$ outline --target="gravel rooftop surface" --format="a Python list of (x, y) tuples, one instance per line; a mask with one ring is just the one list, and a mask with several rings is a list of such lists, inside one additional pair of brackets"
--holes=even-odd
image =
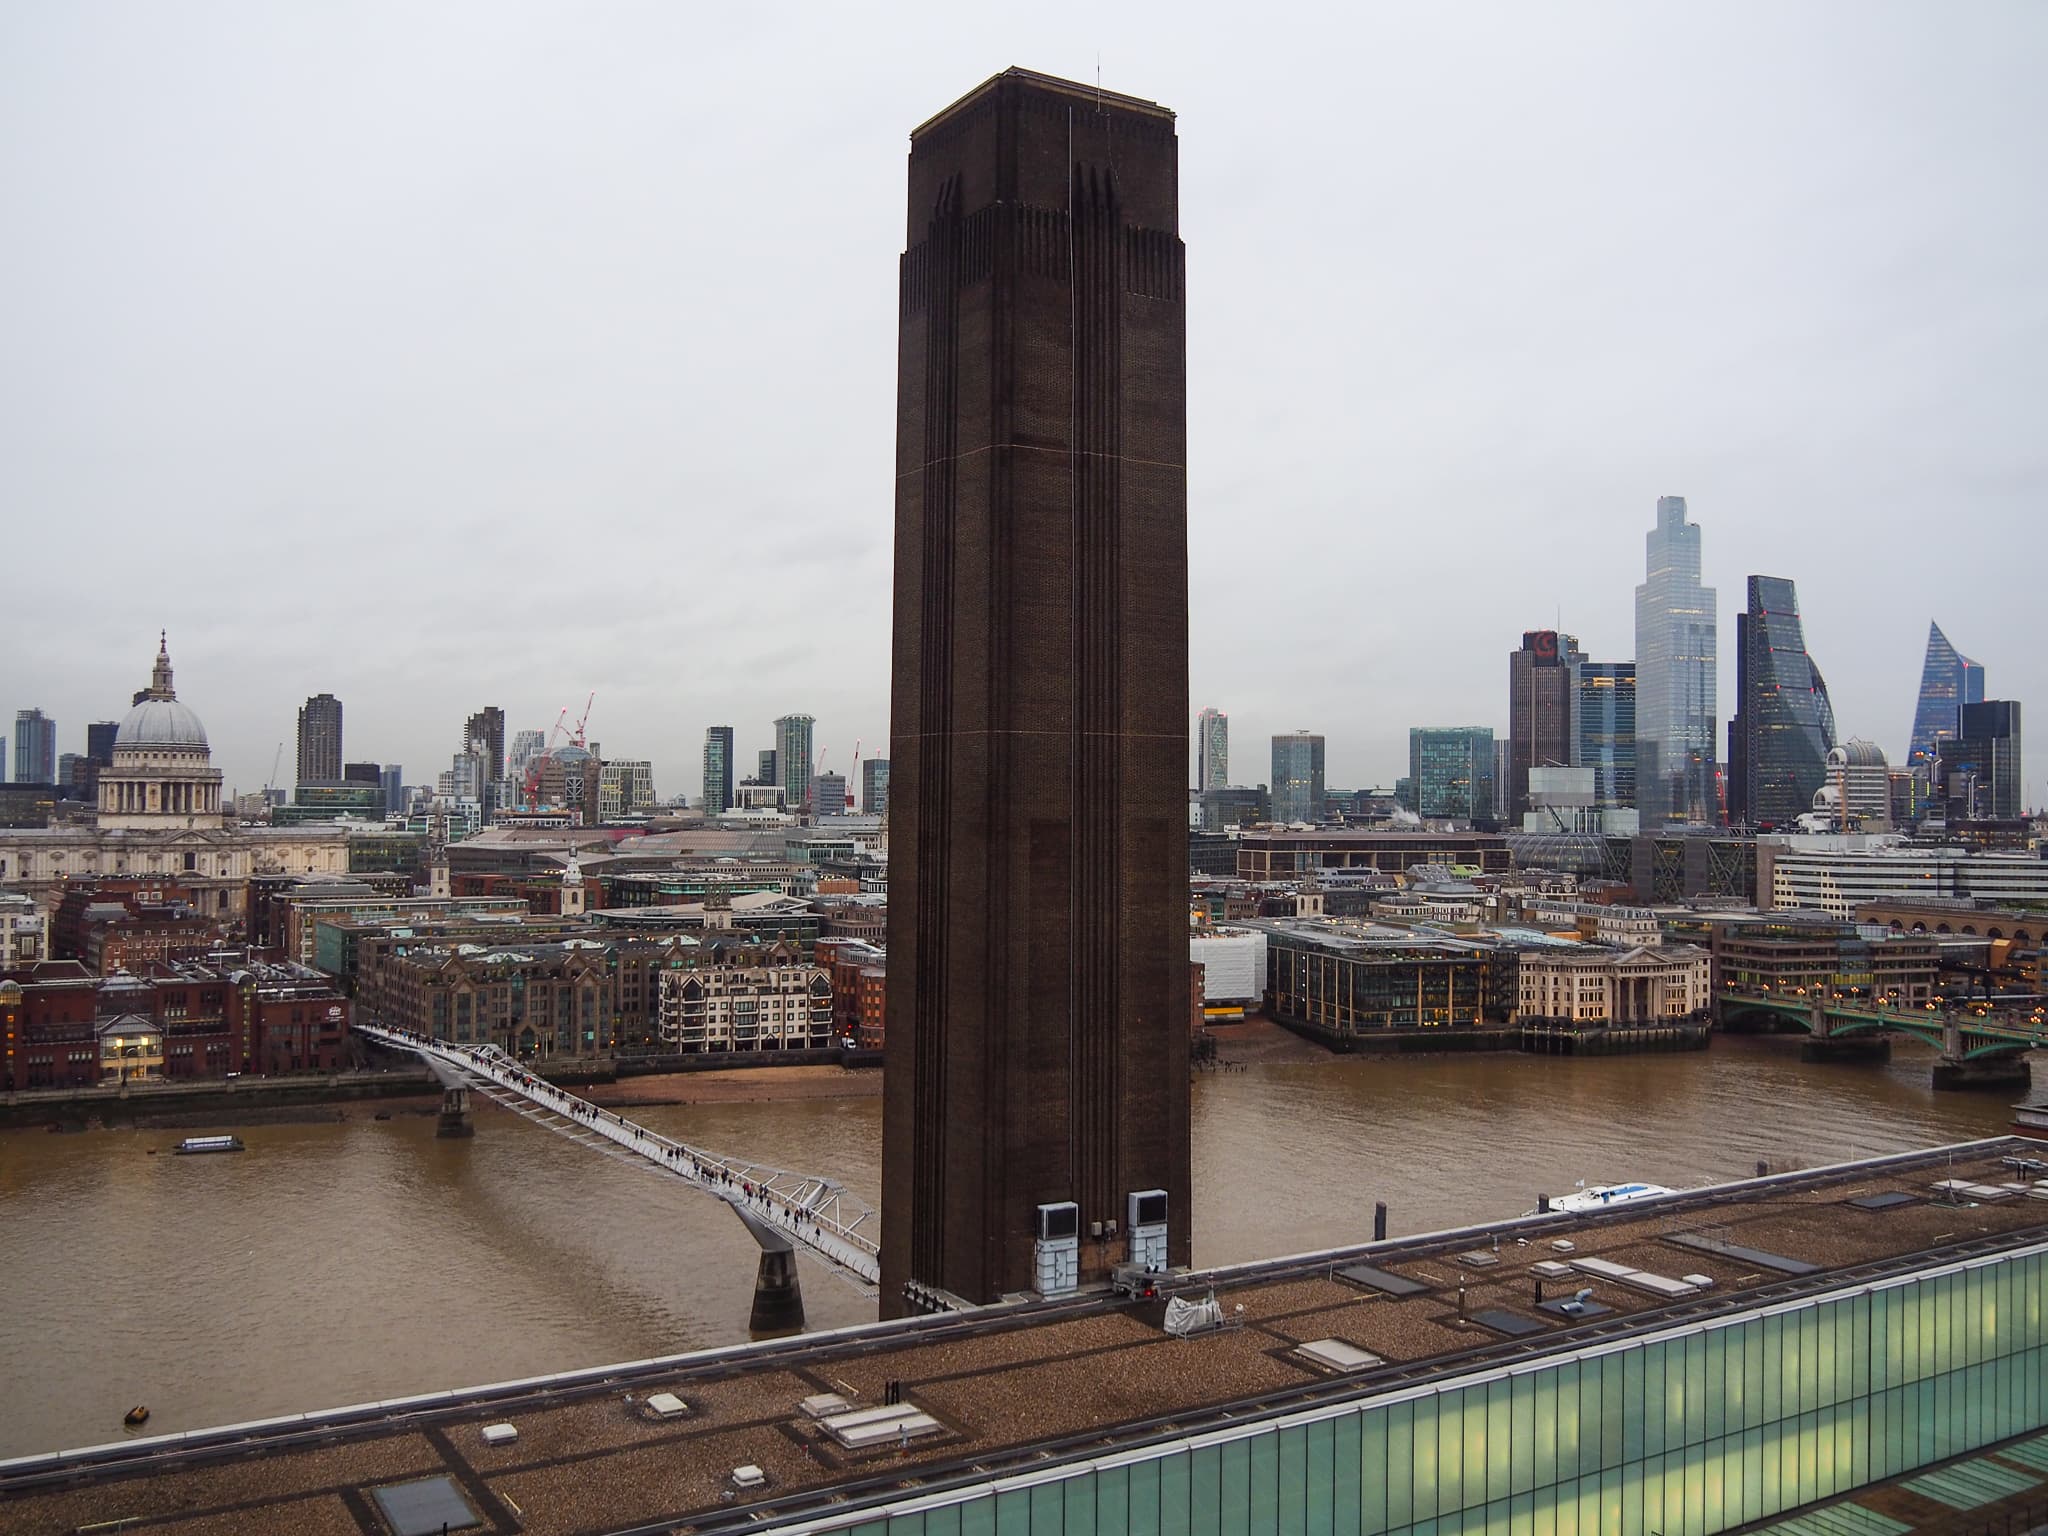
[[(385, 1535), (368, 1491), (419, 1476), (450, 1475), (495, 1532), (577, 1536), (670, 1519), (682, 1528), (723, 1519), (736, 1503), (830, 1494), (835, 1485), (868, 1482), (904, 1490), (943, 1472), (1008, 1462), (1040, 1443), (1073, 1437), (1069, 1454), (1089, 1454), (1143, 1420), (1197, 1424), (1226, 1405), (1273, 1393), (1326, 1388), (1333, 1375), (1293, 1353), (1297, 1343), (1334, 1336), (1381, 1356), (1392, 1370), (1451, 1373), (1530, 1349), (1459, 1316), (1461, 1278), (1466, 1313), (1495, 1308), (1543, 1320), (1548, 1341), (1565, 1342), (1579, 1324), (1535, 1312), (1533, 1262), (1598, 1257), (1669, 1277), (1711, 1275), (1709, 1301), (1791, 1281), (1777, 1271), (1664, 1241), (1689, 1231), (1838, 1270), (1990, 1235), (2038, 1236), (2048, 1229), (2048, 1202), (2024, 1197), (1975, 1207), (1937, 1203), (1930, 1186), (1950, 1168), (1932, 1160), (1919, 1168), (1727, 1197), (1692, 1211), (1617, 1208), (1592, 1217), (1556, 1217), (1537, 1234), (1505, 1224), (1494, 1265), (1467, 1267), (1457, 1254), (1495, 1248), (1489, 1237), (1399, 1239), (1366, 1261), (1425, 1282), (1429, 1291), (1398, 1300), (1334, 1277), (1356, 1252), (1269, 1278), (1243, 1271), (1219, 1275), (1215, 1290), (1227, 1321), (1221, 1332), (1175, 1340), (1157, 1328), (1158, 1306), (1118, 1304), (1042, 1317), (994, 1315), (947, 1337), (873, 1335), (818, 1345), (809, 1355), (677, 1365), (626, 1381), (337, 1431), (319, 1444), (246, 1444), (160, 1470), (84, 1469), (68, 1486), (0, 1488), (0, 1529), (23, 1536), (65, 1536), (83, 1526), (124, 1519), (149, 1536)], [(839, 1447), (797, 1411), (804, 1396), (840, 1390), (862, 1407), (882, 1403), (889, 1382), (942, 1424), (938, 1435), (856, 1452)], [(1580, 1276), (1545, 1283), (1546, 1298), (1587, 1286), (1612, 1313), (1590, 1327), (1646, 1318), (1672, 1304), (1619, 1283)], [(2011, 1143), (1952, 1169), (1957, 1177), (1994, 1185), (2012, 1177), (1998, 1156), (2036, 1148)], [(644, 1398), (670, 1390), (690, 1404), (690, 1416), (663, 1423), (645, 1415)], [(1919, 1202), (1873, 1213), (1847, 1207), (1846, 1199), (1895, 1188)], [(767, 1490), (734, 1496), (727, 1478), (743, 1462), (767, 1472)], [(484, 1447), (481, 1426), (506, 1420), (520, 1429), (515, 1445)], [(1353, 1390), (1369, 1396), (1386, 1372), (1366, 1372)], [(1568, 1234), (1577, 1251), (1558, 1255), (1549, 1243)]]

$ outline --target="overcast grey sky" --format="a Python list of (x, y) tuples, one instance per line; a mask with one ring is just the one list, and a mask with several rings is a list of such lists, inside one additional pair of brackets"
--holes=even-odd
[(1902, 756), (1929, 617), (1987, 668), (1994, 697), (2048, 698), (2040, 613), (2048, 404), (2048, 8), (2037, 3), (1584, 5), (855, 7), (650, 4), (7, 4), (0, 6), (0, 603), (0, 732), (29, 704), (56, 715), (65, 751), (145, 684), (159, 626), (232, 785), (260, 786), (306, 694), (343, 698), (348, 756), (402, 762), (415, 783), (446, 765), (464, 714), (488, 702), (539, 728), (596, 690), (590, 729), (609, 755), (653, 758), (660, 792), (697, 791), (703, 727), (731, 722), (746, 763), (785, 711), (814, 713), (834, 768), (886, 742), (895, 297), (908, 128), (1011, 63), (1103, 82), (1179, 112), (1190, 313), (1191, 697), (1230, 713), (1235, 781), (1264, 781), (1273, 731), (1323, 730), (1334, 787), (1393, 781), (1411, 724), (1505, 724), (1507, 650), (1558, 618), (1601, 660), (1633, 654), (1633, 595), (1658, 494), (1687, 495), (1721, 597), (1723, 715), (1733, 706), (1733, 620), (1747, 572), (1792, 576), (1843, 727)]

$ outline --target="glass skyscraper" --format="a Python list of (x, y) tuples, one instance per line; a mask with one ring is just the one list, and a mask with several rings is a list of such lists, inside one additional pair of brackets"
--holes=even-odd
[(1645, 833), (1672, 824), (1711, 825), (1719, 820), (1716, 753), (1718, 707), (1716, 589), (1701, 586), (1701, 530), (1687, 521), (1684, 497), (1659, 497), (1656, 526), (1647, 535), (1646, 581), (1636, 589), (1635, 799)]
[(1491, 727), (1459, 727), (1451, 728), (1410, 728), (1410, 808), (1425, 818), (1463, 820), (1490, 819), (1494, 816), (1493, 791), (1494, 735)]
[(1596, 803), (1603, 808), (1633, 808), (1637, 803), (1636, 733), (1637, 729), (1637, 670), (1635, 662), (1581, 662), (1577, 666), (1575, 724), (1578, 740), (1577, 765), (1593, 769)]
[(1934, 773), (1936, 805), (1944, 805), (1947, 820), (2016, 820), (2025, 813), (2022, 779), (2021, 705), (2016, 701), (1977, 701), (1961, 706), (1956, 734), (1941, 741)]
[(716, 815), (731, 809), (734, 798), (734, 728), (728, 725), (714, 725), (706, 728), (703, 752), (703, 808), (707, 815)]
[(1273, 736), (1271, 797), (1274, 820), (1284, 823), (1305, 822), (1312, 825), (1321, 821), (1325, 797), (1325, 739), (1321, 735), (1303, 731)]
[(39, 707), (17, 711), (15, 726), (15, 761), (13, 782), (32, 784), (55, 783), (57, 770), (56, 725)]
[(1753, 575), (1748, 578), (1748, 607), (1738, 618), (1738, 712), (1730, 724), (1730, 819), (1759, 827), (1791, 828), (1813, 805), (1814, 794), (1827, 782), (1826, 757), (1835, 744), (1835, 719), (1825, 682), (1806, 650), (1794, 583), (1790, 579)]
[(1515, 825), (1528, 808), (1528, 775), (1533, 767), (1576, 766), (1577, 740), (1574, 723), (1577, 668), (1584, 659), (1573, 637), (1548, 630), (1524, 632), (1520, 649), (1510, 653), (1510, 693), (1507, 782), (1501, 786), (1504, 819)]
[(785, 804), (792, 812), (807, 806), (811, 785), (815, 718), (803, 713), (778, 718), (775, 722), (776, 742), (776, 765), (785, 794)]
[(1959, 711), (1965, 705), (1984, 701), (1985, 673), (1981, 665), (1959, 653), (1937, 624), (1931, 622), (1907, 760), (1908, 768), (1931, 768), (1938, 754), (1939, 741), (1957, 735)]
[(1221, 711), (1209, 706), (1198, 713), (1196, 735), (1197, 767), (1196, 789), (1201, 792), (1228, 787), (1228, 716)]

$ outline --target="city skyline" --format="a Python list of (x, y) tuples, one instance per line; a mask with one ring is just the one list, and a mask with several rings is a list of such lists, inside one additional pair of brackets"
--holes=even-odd
[[(64, 581), (31, 584), (15, 619), (32, 636), (0, 665), (0, 719), (40, 706), (79, 751), (83, 722), (121, 713), (138, 636), (168, 625), (235, 788), (260, 788), (300, 700), (325, 690), (348, 702), (352, 756), (429, 765), (479, 697), (535, 728), (597, 689), (592, 735), (655, 765), (662, 793), (696, 792), (704, 727), (733, 721), (742, 762), (789, 708), (813, 709), (836, 764), (887, 736), (886, 606), (844, 597), (888, 586), (890, 307), (874, 302), (876, 260), (818, 265), (801, 254), (820, 219), (857, 251), (893, 249), (888, 180), (930, 79), (984, 74), (988, 57), (1091, 77), (1096, 46), (1127, 88), (1174, 103), (1229, 151), (1190, 163), (1181, 205), (1204, 254), (1202, 319), (1189, 335), (1193, 686), (1255, 744), (1305, 722), (1327, 736), (1333, 785), (1392, 784), (1412, 725), (1501, 719), (1496, 658), (1524, 628), (1563, 627), (1598, 658), (1630, 659), (1639, 532), (1659, 494), (1683, 494), (1708, 536), (1703, 581), (1731, 595), (1759, 570), (1794, 577), (1844, 725), (1900, 761), (1925, 622), (1969, 614), (1967, 642), (2012, 699), (2039, 697), (2048, 672), (2025, 635), (2027, 564), (1974, 556), (2022, 540), (2044, 482), (2025, 403), (2040, 397), (2042, 305), (2015, 252), (2038, 247), (2043, 209), (2003, 190), (2040, 181), (2047, 134), (2022, 64), (2048, 23), (2025, 7), (1991, 8), (1959, 26), (1903, 9), (1812, 8), (1765, 24), (1718, 16), (1507, 16), (1475, 35), (1453, 16), (1342, 18), (1315, 57), (1227, 58), (1206, 14), (1170, 13), (1006, 27), (973, 17), (857, 78), (819, 62), (858, 45), (855, 18), (821, 17), (812, 58), (749, 17), (696, 40), (678, 17), (622, 11), (598, 28), (511, 7), (417, 19), (404, 50), (310, 17), (227, 6), (210, 18), (143, 12), (116, 30), (50, 8), (0, 21), (0, 73), (16, 124), (0, 168), (24, 237), (6, 254), (10, 411), (0, 415), (0, 491), (19, 512), (12, 556), (39, 571), (78, 564), (78, 528), (99, 547), (150, 544), (149, 569), (104, 562), (94, 590), (127, 624), (73, 634)], [(711, 159), (675, 147), (718, 142), (747, 78), (792, 77), (838, 125), (797, 197), (773, 194), (803, 125), (767, 122)], [(1360, 620), (1354, 560), (1303, 558), (1356, 530), (1457, 585), (1454, 613), (1431, 581), (1387, 582)], [(673, 543), (754, 560), (787, 615), (741, 650), (759, 587), (699, 582), (650, 551)], [(1273, 304), (1258, 301), (1277, 217), (1317, 208), (1316, 250)], [(800, 367), (748, 351), (746, 316), (772, 306), (829, 343)], [(764, 478), (759, 402), (773, 397), (812, 448)], [(413, 620), (403, 637), (328, 634), (370, 594)], [(732, 68), (697, 92), (668, 89), (665, 61), (709, 44)], [(219, 603), (223, 548), (294, 569)], [(1213, 623), (1268, 587), (1288, 591), (1292, 626)], [(758, 231), (759, 257), (737, 263), (695, 231), (731, 217)], [(1435, 652), (1426, 691), (1399, 654), (1425, 623)], [(1260, 104), (1284, 82), (1302, 120), (1282, 128)], [(448, 114), (444, 83), (462, 63), (469, 110)], [(1733, 714), (1732, 667), (1723, 665), (1716, 720)], [(192, 541), (150, 538), (166, 521), (206, 531)], [(1437, 556), (1423, 534), (1451, 525), (1460, 545)], [(1846, 17), (1858, 68), (1837, 67)]]

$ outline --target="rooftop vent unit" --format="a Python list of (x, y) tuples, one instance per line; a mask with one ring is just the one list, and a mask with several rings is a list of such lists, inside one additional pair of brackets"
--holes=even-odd
[(907, 1403), (872, 1407), (829, 1416), (819, 1421), (821, 1428), (842, 1446), (851, 1450), (862, 1450), (937, 1434), (945, 1427), (929, 1414)]
[(805, 1397), (799, 1405), (801, 1413), (814, 1421), (851, 1411), (853, 1405), (850, 1399), (839, 1393), (822, 1393)]
[(745, 1490), (759, 1489), (766, 1485), (767, 1479), (763, 1469), (754, 1464), (744, 1464), (733, 1467), (730, 1476), (731, 1485), (736, 1489)]
[(690, 1411), (688, 1405), (675, 1394), (664, 1392), (652, 1394), (647, 1397), (644, 1405), (648, 1413), (658, 1419), (665, 1420), (687, 1417)]
[(519, 1437), (517, 1428), (509, 1423), (497, 1423), (482, 1427), (481, 1437), (485, 1445), (493, 1447), (515, 1443)]
[(1351, 1372), (1363, 1370), (1383, 1364), (1382, 1358), (1345, 1341), (1333, 1338), (1305, 1342), (1297, 1346), (1295, 1353), (1317, 1365), (1334, 1372)]

